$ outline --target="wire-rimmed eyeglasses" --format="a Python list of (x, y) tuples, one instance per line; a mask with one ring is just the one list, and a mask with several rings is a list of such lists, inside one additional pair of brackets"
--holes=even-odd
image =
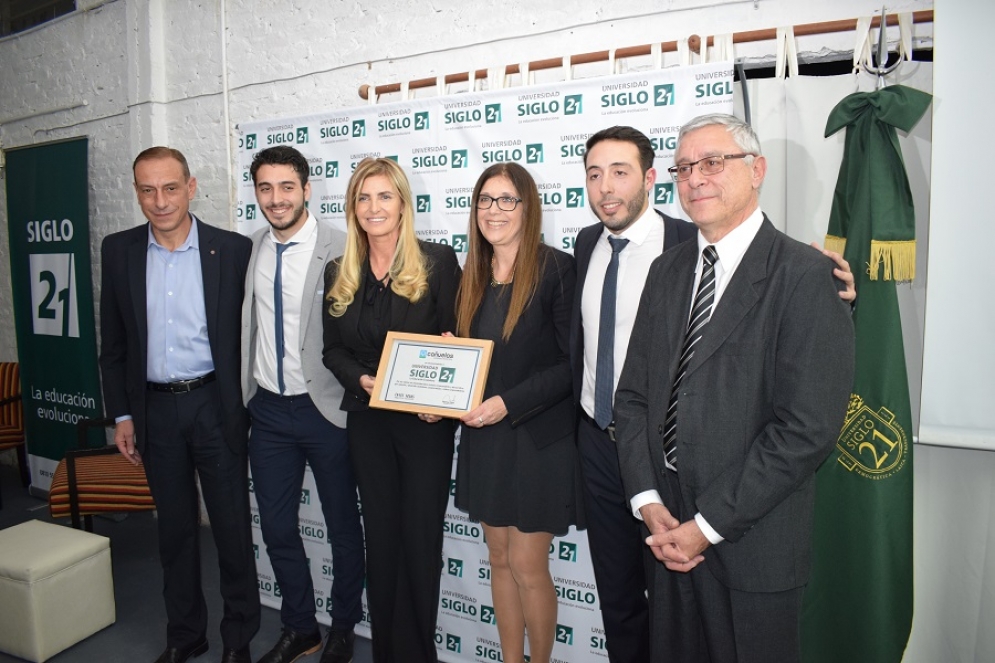
[(698, 166), (700, 175), (714, 175), (724, 170), (724, 161), (727, 159), (739, 159), (757, 156), (751, 153), (740, 153), (738, 154), (718, 155), (706, 157), (693, 162), (678, 164), (667, 169), (674, 181), (685, 181), (690, 178), (694, 166)]
[(497, 203), (498, 209), (506, 212), (514, 211), (519, 203), (524, 202), (520, 198), (505, 196), (495, 198), (487, 195), (481, 195), (477, 198), (476, 205), (477, 210), (486, 210), (491, 208), (494, 203)]

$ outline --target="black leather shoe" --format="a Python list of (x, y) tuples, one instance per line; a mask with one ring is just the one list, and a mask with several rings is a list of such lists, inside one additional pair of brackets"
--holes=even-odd
[(316, 652), (320, 649), (322, 642), (320, 631), (316, 631), (311, 634), (300, 633), (284, 627), (282, 636), (270, 652), (268, 652), (258, 663), (292, 663), (302, 657)]
[(221, 663), (251, 663), (250, 651), (248, 645), (239, 649), (225, 648), (222, 656)]
[(328, 638), (321, 658), (319, 663), (351, 663), (353, 659), (355, 636), (353, 630), (330, 630), (328, 634)]
[(209, 644), (206, 638), (202, 638), (201, 640), (186, 648), (175, 648), (169, 647), (156, 659), (155, 663), (183, 663), (189, 659), (200, 656), (208, 651)]

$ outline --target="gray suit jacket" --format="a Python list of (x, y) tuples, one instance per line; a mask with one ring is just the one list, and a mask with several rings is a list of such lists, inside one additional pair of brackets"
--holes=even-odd
[(854, 334), (848, 308), (838, 297), (830, 259), (780, 233), (765, 219), (715, 310), (685, 374), (678, 403), (677, 475), (664, 468), (663, 433), (673, 381), (685, 334), (697, 258), (697, 242), (688, 242), (656, 259), (649, 274), (616, 395), (616, 417), (620, 466), (628, 498), (649, 489), (682, 495), (688, 518), (697, 510), (725, 540), (705, 551), (709, 567), (721, 583), (736, 590), (758, 592), (782, 591), (804, 585), (809, 576), (815, 471), (833, 448), (844, 418), (854, 370)]
[[(322, 363), (323, 337), (321, 308), (325, 306), (323, 277), (326, 264), (343, 253), (345, 244), (345, 234), (335, 229), (325, 222), (318, 220), (317, 241), (311, 264), (306, 275), (304, 301), (312, 301), (310, 306), (302, 306), (300, 335), (303, 371), (309, 394), (319, 410), (328, 421), (341, 428), (346, 427), (346, 413), (340, 409), (344, 389), (336, 378)], [(243, 399), (246, 405), (255, 393), (258, 386), (253, 374), (255, 342), (257, 327), (254, 304), (254, 276), (259, 248), (269, 230), (267, 226), (252, 236), (253, 245), (245, 282), (245, 293), (242, 310), (241, 348), (242, 352), (242, 389)]]

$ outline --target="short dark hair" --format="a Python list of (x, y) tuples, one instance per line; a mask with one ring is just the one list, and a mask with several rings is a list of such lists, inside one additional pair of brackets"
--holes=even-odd
[(189, 180), (191, 174), (186, 157), (178, 150), (163, 146), (156, 146), (145, 149), (137, 156), (133, 162), (133, 174), (137, 164), (142, 161), (160, 159), (171, 158), (177, 160), (181, 165), (185, 179)]
[(280, 145), (267, 148), (255, 154), (250, 167), (250, 174), (255, 185), (258, 168), (264, 165), (290, 165), (298, 175), (302, 187), (307, 184), (310, 170), (307, 160), (297, 149), (284, 145)]
[(602, 130), (594, 134), (587, 140), (585, 148), (585, 168), (587, 164), (587, 154), (597, 143), (607, 140), (613, 140), (632, 143), (636, 146), (639, 152), (641, 169), (643, 174), (653, 167), (655, 156), (655, 151), (649, 138), (642, 132), (630, 126), (614, 126)]

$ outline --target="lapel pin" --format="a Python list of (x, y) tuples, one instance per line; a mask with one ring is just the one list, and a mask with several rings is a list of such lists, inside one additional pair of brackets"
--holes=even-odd
[(210, 253), (212, 255), (213, 255), (217, 252), (215, 250), (211, 250)]

